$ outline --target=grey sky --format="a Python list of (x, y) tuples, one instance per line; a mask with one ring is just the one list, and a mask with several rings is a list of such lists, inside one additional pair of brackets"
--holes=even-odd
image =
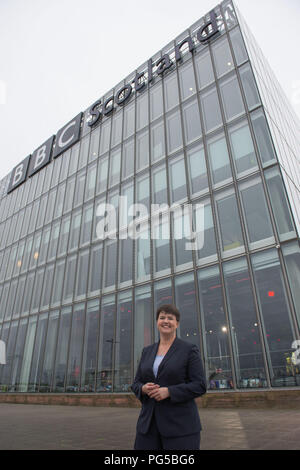
[[(152, 0), (146, 3), (139, 0), (123, 1), (77, 0), (0, 0), (0, 156), (0, 179), (10, 172), (10, 170), (71, 119), (118, 83), (217, 4), (219, 0), (190, 0), (186, 2), (179, 0)], [(235, 0), (287, 95), (300, 117), (300, 64), (298, 59), (300, 6), (299, 0)]]

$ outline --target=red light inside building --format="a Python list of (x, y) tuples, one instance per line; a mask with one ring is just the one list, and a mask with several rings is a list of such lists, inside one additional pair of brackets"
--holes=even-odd
[(273, 291), (269, 291), (268, 294), (269, 297), (274, 297), (275, 296), (275, 292)]

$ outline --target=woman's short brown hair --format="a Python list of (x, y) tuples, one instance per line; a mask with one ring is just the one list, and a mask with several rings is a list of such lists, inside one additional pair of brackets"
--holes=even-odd
[(157, 309), (156, 316), (156, 320), (158, 320), (159, 315), (162, 311), (166, 313), (173, 314), (178, 322), (180, 321), (180, 313), (176, 306), (171, 304), (164, 304), (166, 305), (162, 305)]

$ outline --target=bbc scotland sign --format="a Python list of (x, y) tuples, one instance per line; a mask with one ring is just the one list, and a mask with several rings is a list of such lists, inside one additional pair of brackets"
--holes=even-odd
[[(7, 193), (11, 192), (44, 167), (52, 160), (56, 158), (77, 142), (80, 138), (80, 133), (82, 122), (83, 113), (81, 111), (77, 116), (57, 132), (56, 136), (51, 137), (31, 154), (18, 164), (11, 172)], [(123, 86), (116, 94), (109, 97), (103, 102), (99, 99), (89, 108), (88, 126), (93, 127), (104, 116), (110, 115), (116, 107), (125, 105), (133, 92), (138, 92), (144, 90), (145, 86), (153, 80), (155, 75), (159, 76), (169, 69), (173, 64), (169, 54), (164, 54), (159, 60), (154, 63), (149, 58), (147, 69), (147, 82), (146, 79), (146, 71), (138, 74), (132, 82)], [(204, 44), (219, 33), (216, 14), (213, 9), (208, 15), (209, 19), (199, 29), (196, 34), (195, 38), (188, 36), (175, 46), (175, 62), (181, 62), (181, 49), (183, 45), (188, 44), (189, 52), (193, 53), (195, 46), (195, 41)]]

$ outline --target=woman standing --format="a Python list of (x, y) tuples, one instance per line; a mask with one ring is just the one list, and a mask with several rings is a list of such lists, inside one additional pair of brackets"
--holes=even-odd
[(142, 403), (142, 408), (138, 419), (135, 446), (135, 450), (153, 450), (157, 449), (176, 450), (196, 450), (200, 448), (200, 437), (201, 425), (197, 406), (194, 399), (206, 393), (206, 383), (201, 358), (197, 346), (177, 338), (176, 333), (180, 319), (180, 313), (174, 305), (163, 305), (157, 311), (156, 316), (157, 326), (160, 336), (159, 342), (144, 348), (134, 382), (131, 387), (133, 391)]

